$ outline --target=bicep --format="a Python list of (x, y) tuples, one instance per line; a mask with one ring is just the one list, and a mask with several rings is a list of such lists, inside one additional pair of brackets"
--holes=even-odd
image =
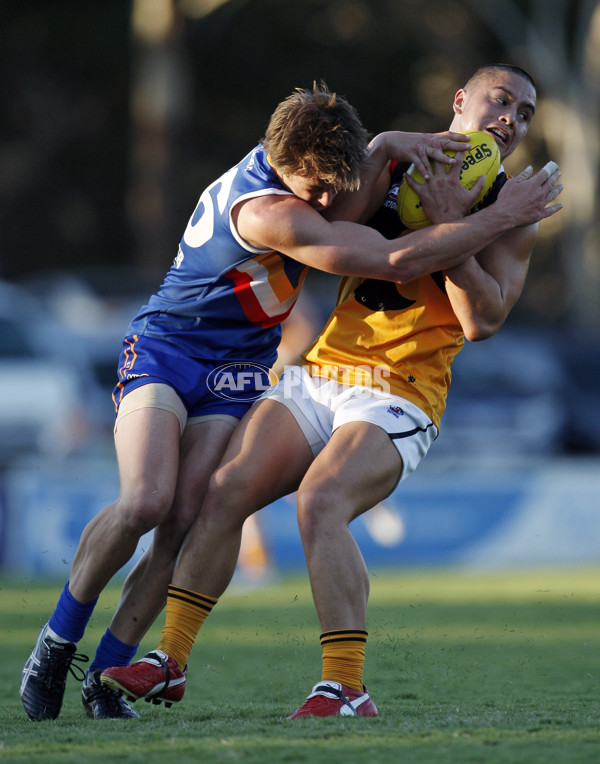
[(518, 299), (523, 289), (529, 266), (530, 256), (537, 237), (538, 225), (514, 229), (500, 238), (477, 256), (477, 260), (483, 270), (497, 283), (505, 311), (507, 316)]
[(377, 278), (384, 275), (387, 262), (384, 237), (366, 226), (344, 221), (330, 222), (304, 202), (294, 197), (263, 197), (240, 205), (236, 221), (238, 234), (254, 247), (278, 251), (314, 268), (341, 275), (366, 275)]

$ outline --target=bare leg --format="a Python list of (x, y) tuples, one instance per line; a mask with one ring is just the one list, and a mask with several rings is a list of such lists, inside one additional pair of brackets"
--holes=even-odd
[(152, 543), (125, 581), (119, 605), (110, 626), (111, 633), (123, 642), (132, 645), (138, 644), (164, 607), (168, 585), (172, 581), (175, 564), (180, 547), (187, 532), (197, 515), (207, 490), (210, 477), (218, 464), (234, 429), (234, 424), (223, 420), (213, 419), (189, 426), (185, 430), (182, 437), (179, 475), (174, 503), (167, 517), (155, 530)]
[(245, 519), (254, 512), (278, 498), (295, 490), (313, 457), (312, 452), (302, 432), (286, 407), (276, 401), (266, 400), (257, 404), (241, 421), (233, 436), (220, 466), (212, 476), (209, 490), (200, 514), (187, 535), (178, 561), (173, 580), (174, 585), (197, 591), (209, 596), (218, 597), (225, 591), (234, 573), (239, 552), (242, 527)]
[(383, 499), (392, 491), (399, 477), (402, 464), (399, 454), (386, 432), (375, 425), (363, 422), (354, 422), (338, 428), (323, 451), (318, 455), (305, 476), (298, 491), (298, 521), (308, 569), (313, 596), (322, 631), (353, 629), (365, 630), (369, 582), (367, 570), (361, 553), (349, 529), (349, 523)]
[(143, 409), (132, 412), (121, 420), (115, 438), (121, 485), (119, 498), (93, 518), (83, 531), (71, 571), (69, 587), (71, 593), (79, 602), (89, 602), (98, 597), (111, 578), (133, 555), (140, 537), (163, 520), (172, 505), (178, 471), (180, 428), (175, 414), (159, 409)]

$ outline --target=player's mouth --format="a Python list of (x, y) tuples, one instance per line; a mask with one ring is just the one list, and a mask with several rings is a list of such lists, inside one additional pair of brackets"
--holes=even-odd
[(504, 147), (508, 146), (510, 138), (510, 134), (505, 130), (497, 126), (487, 127), (485, 131), (493, 135), (496, 141), (500, 146)]

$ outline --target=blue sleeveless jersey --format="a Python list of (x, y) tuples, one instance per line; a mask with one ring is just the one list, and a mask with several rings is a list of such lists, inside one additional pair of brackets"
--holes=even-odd
[(275, 361), (281, 334), (281, 323), (292, 309), (307, 272), (306, 266), (280, 253), (253, 248), (237, 235), (231, 220), (232, 208), (241, 201), (267, 194), (291, 195), (278, 178), (268, 161), (265, 150), (259, 145), (237, 164), (208, 187), (202, 194), (183, 235), (176, 257), (159, 290), (140, 311), (130, 324), (126, 337), (148, 337), (172, 344), (172, 350), (189, 358), (213, 361), (254, 361), (270, 366)]

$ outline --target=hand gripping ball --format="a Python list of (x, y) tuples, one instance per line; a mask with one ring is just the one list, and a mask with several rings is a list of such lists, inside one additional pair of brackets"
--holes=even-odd
[[(480, 131), (465, 132), (470, 139), (471, 149), (465, 152), (460, 175), (461, 184), (467, 189), (471, 188), (476, 182), (480, 176), (485, 175), (485, 181), (483, 189), (471, 209), (481, 202), (496, 179), (500, 165), (500, 156), (499, 147), (491, 134)], [(403, 224), (411, 229), (418, 229), (432, 224), (423, 211), (419, 197), (403, 179), (399, 189), (397, 200), (398, 213)], [(407, 172), (419, 182), (423, 182), (422, 176), (412, 164)], [(446, 151), (447, 156), (454, 156), (456, 151)], [(446, 165), (447, 172), (450, 167)]]

